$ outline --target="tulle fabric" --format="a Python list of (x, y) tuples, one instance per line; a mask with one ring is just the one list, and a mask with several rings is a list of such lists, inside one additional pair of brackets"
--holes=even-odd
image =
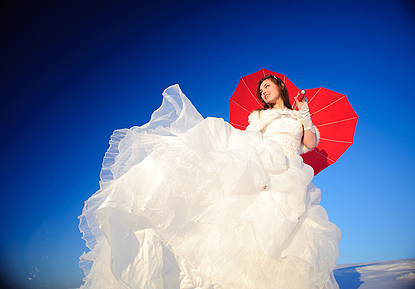
[(312, 184), (313, 170), (298, 156), (287, 158), (281, 146), (258, 132), (237, 130), (221, 119), (213, 118), (203, 119), (176, 84), (164, 90), (162, 106), (153, 114), (150, 122), (143, 126), (115, 131), (104, 159), (99, 190), (86, 203), (80, 219), (80, 229), (91, 252), (82, 254), (80, 265), (86, 276), (82, 288), (339, 288), (332, 274), (338, 255), (339, 229), (329, 221), (325, 211), (319, 204), (321, 191)]

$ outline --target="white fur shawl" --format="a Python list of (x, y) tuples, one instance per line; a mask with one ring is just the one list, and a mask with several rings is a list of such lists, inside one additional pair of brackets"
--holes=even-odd
[[(278, 109), (273, 109), (253, 111), (249, 116), (248, 121), (249, 119), (249, 124), (246, 130), (249, 131), (259, 131), (263, 133), (272, 121), (279, 118), (284, 115), (284, 117), (290, 117), (299, 121), (303, 126), (303, 121), (301, 117), (299, 112), (295, 110), (290, 110), (284, 107), (284, 110)], [(303, 154), (311, 150), (302, 143), (300, 147), (299, 154)], [(320, 136), (318, 129), (314, 126), (316, 132), (317, 144), (318, 144)]]

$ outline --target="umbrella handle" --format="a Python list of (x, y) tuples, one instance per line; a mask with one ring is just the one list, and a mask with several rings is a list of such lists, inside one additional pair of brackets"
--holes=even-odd
[(306, 93), (306, 91), (305, 90), (301, 90), (300, 92), (300, 96), (298, 100), (301, 102), (304, 97), (305, 97)]
[[(300, 101), (300, 103), (305, 96), (306, 96), (306, 91), (304, 90), (300, 90), (302, 91), (298, 91), (300, 92), (300, 97), (299, 95), (298, 101)], [(297, 107), (297, 103), (294, 99), (295, 105), (293, 109), (294, 111)]]

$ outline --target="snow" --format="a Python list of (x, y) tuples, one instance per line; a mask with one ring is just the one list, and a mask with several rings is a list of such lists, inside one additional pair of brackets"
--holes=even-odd
[(415, 288), (415, 258), (410, 259), (402, 259), (389, 261), (348, 264), (337, 265), (334, 271), (335, 277), (339, 285), (340, 289), (411, 289)]

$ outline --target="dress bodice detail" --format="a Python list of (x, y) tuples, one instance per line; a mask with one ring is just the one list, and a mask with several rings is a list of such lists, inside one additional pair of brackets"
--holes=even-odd
[(246, 130), (254, 130), (261, 131), (266, 136), (279, 143), (283, 149), (286, 156), (290, 157), (295, 156), (300, 154), (300, 149), (302, 144), (303, 128), (297, 111), (293, 111), (286, 108), (284, 109), (272, 109), (264, 111), (253, 112), (250, 117), (250, 124)]
[(272, 121), (269, 126), (268, 125), (263, 134), (270, 137), (273, 140), (279, 143), (283, 149), (286, 156), (291, 157), (299, 154), (299, 149), (301, 144), (302, 132), (302, 126), (300, 122), (292, 118), (286, 117), (281, 117)]

